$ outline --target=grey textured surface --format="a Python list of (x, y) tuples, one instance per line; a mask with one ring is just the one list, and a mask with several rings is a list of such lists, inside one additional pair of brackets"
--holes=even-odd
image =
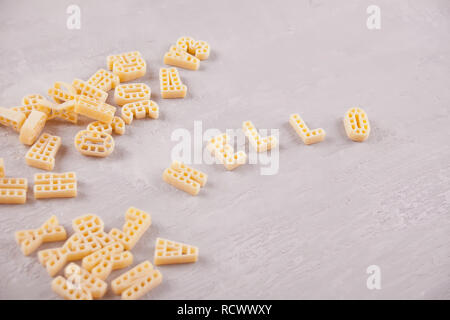
[[(450, 299), (450, 149), (449, 145), (450, 97), (450, 1), (345, 1), (340, 5), (335, 1), (140, 1), (80, 1), (82, 30), (66, 30), (66, 11), (71, 1), (0, 1), (0, 105), (15, 107), (26, 93), (43, 93), (57, 80), (70, 82), (75, 77), (86, 79), (100, 67), (104, 68), (106, 55), (139, 49), (148, 63), (147, 75), (141, 80), (153, 88), (152, 98), (161, 106), (161, 119), (134, 121), (124, 136), (116, 137), (116, 151), (106, 159), (83, 158), (73, 147), (73, 136), (89, 122), (84, 119), (78, 126), (52, 121), (44, 130), (62, 137), (63, 146), (57, 156), (55, 172), (77, 171), (80, 195), (75, 199), (33, 201), (31, 190), (26, 206), (0, 206), (0, 299), (55, 299), (48, 276), (34, 254), (25, 258), (12, 238), (15, 230), (38, 226), (54, 213), (71, 233), (70, 219), (85, 213), (95, 213), (102, 217), (108, 229), (122, 226), (126, 209), (132, 205), (152, 213), (153, 224), (133, 251), (136, 263), (152, 258), (155, 238), (160, 236), (200, 246), (201, 259), (197, 264), (160, 267), (165, 282), (145, 297), (151, 299), (262, 298), (289, 299), (295, 298), (372, 299), (387, 298)], [(280, 128), (280, 171), (274, 176), (259, 175), (259, 165), (247, 165), (227, 173), (221, 165), (196, 165), (210, 175), (209, 184), (194, 198), (162, 182), (161, 174), (170, 161), (172, 131), (178, 128), (192, 129), (195, 120), (203, 120), (203, 128), (239, 128), (243, 120), (252, 120), (258, 128)], [(213, 52), (198, 72), (179, 70), (189, 89), (187, 99), (168, 101), (159, 98), (158, 72), (164, 52), (182, 34), (209, 41)], [(32, 178), (37, 169), (26, 166), (23, 158), (27, 149), (12, 130), (0, 127), (0, 157), (4, 157), (8, 176)], [(371, 138), (363, 144), (347, 140), (341, 118), (350, 106), (363, 106), (372, 124)], [(289, 114), (299, 112), (312, 127), (322, 127), (328, 132), (325, 142), (305, 147), (287, 123)], [(366, 7), (372, 3), (381, 6), (382, 28), (376, 32), (366, 29)], [(366, 268), (372, 264), (380, 266), (382, 290), (368, 290)], [(115, 271), (109, 279), (123, 272)]]

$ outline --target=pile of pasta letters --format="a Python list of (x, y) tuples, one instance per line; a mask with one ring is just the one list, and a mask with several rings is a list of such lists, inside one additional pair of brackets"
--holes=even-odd
[[(145, 76), (147, 68), (146, 63), (140, 52), (134, 51), (108, 56), (106, 60), (107, 70), (101, 69), (96, 72), (86, 81), (74, 79), (71, 84), (58, 81), (46, 92), (52, 101), (39, 94), (33, 94), (23, 97), (21, 106), (9, 108), (0, 107), (0, 124), (10, 127), (18, 133), (20, 142), (31, 146), (25, 156), (26, 165), (40, 169), (50, 171), (54, 170), (56, 155), (63, 141), (59, 137), (43, 132), (46, 122), (56, 118), (77, 125), (79, 115), (95, 120), (84, 129), (78, 132), (74, 138), (74, 146), (82, 155), (96, 157), (108, 157), (113, 151), (116, 144), (112, 134), (125, 135), (126, 126), (131, 124), (134, 119), (150, 118), (155, 119), (159, 118), (159, 106), (151, 99), (151, 88), (144, 83), (124, 83)], [(164, 63), (175, 67), (160, 69), (160, 89), (162, 98), (185, 98), (188, 87), (182, 83), (177, 67), (193, 70), (198, 70), (201, 61), (209, 58), (210, 48), (207, 42), (189, 37), (180, 37), (164, 56)], [(72, 172), (59, 173), (35, 174), (34, 199), (76, 197), (77, 193), (76, 173)], [(24, 204), (27, 199), (28, 181), (24, 178), (4, 178), (4, 162), (0, 159), (0, 204)], [(116, 116), (117, 107), (107, 104), (108, 91), (114, 89), (114, 103), (122, 108), (120, 116)], [(177, 185), (172, 181), (173, 175), (163, 179)], [(197, 182), (188, 182), (198, 187)], [(179, 173), (183, 175), (182, 171), (172, 168)]]
[[(86, 129), (78, 132), (74, 139), (75, 148), (84, 156), (105, 157), (113, 152), (115, 144), (112, 134), (122, 135), (133, 120), (147, 117), (155, 119), (159, 118), (159, 106), (150, 99), (152, 89), (144, 83), (123, 83), (143, 77), (146, 72), (146, 63), (139, 51), (107, 56), (107, 70), (100, 69), (86, 81), (76, 79), (71, 83), (57, 82), (47, 91), (53, 102), (38, 94), (24, 96), (21, 107), (6, 108), (0, 107), (0, 123), (18, 132), (20, 142), (31, 147), (25, 156), (26, 165), (51, 172), (55, 165), (55, 159), (62, 142), (60, 137), (43, 132), (46, 122), (56, 118), (76, 125), (80, 114), (93, 120)], [(105, 295), (108, 285), (105, 281), (113, 270), (127, 267), (133, 264), (133, 256), (131, 250), (151, 224), (151, 218), (148, 213), (132, 207), (126, 212), (123, 230), (113, 228), (106, 234), (103, 221), (97, 215), (89, 214), (74, 219), (72, 223), (74, 234), (67, 239), (67, 232), (54, 215), (39, 228), (15, 232), (15, 238), (25, 256), (35, 251), (42, 243), (66, 240), (62, 247), (38, 251), (38, 259), (52, 278), (64, 268), (64, 276), (56, 276), (51, 284), (53, 290), (65, 299), (87, 300), (101, 298)], [(115, 279), (110, 284), (112, 291), (125, 299), (138, 299), (162, 282), (162, 276), (159, 270), (155, 269), (150, 261), (144, 261)], [(76, 197), (77, 193), (77, 178), (75, 172), (55, 173), (35, 173), (34, 180), (34, 195), (36, 199)], [(201, 61), (208, 58), (210, 49), (206, 41), (197, 41), (188, 37), (182, 37), (164, 56), (164, 63), (186, 69), (197, 70)], [(197, 262), (199, 251), (197, 247), (157, 237), (153, 264), (158, 265)], [(5, 161), (0, 157), (0, 204), (22, 204), (26, 202), (28, 183), (26, 178), (5, 178)], [(176, 68), (160, 68), (160, 86), (162, 98), (185, 98), (188, 87), (183, 84)], [(174, 171), (193, 173), (204, 185), (208, 176), (175, 161), (172, 165)], [(116, 107), (107, 104), (108, 91), (114, 89), (114, 102), (121, 107), (121, 116), (116, 116)], [(71, 261), (82, 260), (81, 267)]]
[[(67, 239), (66, 229), (60, 225), (56, 216), (52, 216), (41, 226), (35, 229), (17, 231), (15, 237), (24, 255), (28, 255), (35, 251), (42, 243), (66, 240), (62, 247), (40, 250), (37, 255), (40, 263), (45, 267), (49, 275), (53, 277), (64, 268), (64, 276), (56, 276), (51, 283), (52, 289), (63, 298), (73, 300), (89, 300), (101, 298), (105, 295), (108, 286), (106, 280), (113, 270), (125, 268), (133, 264), (133, 255), (131, 250), (150, 226), (152, 221), (149, 214), (136, 208), (132, 207), (127, 210), (122, 230), (113, 228), (107, 234), (104, 230), (104, 223), (97, 215), (88, 214), (75, 218), (72, 222), (72, 226), (75, 232)], [(114, 293), (128, 300), (137, 299), (162, 283), (162, 274), (147, 260), (112, 280), (110, 285)], [(157, 237), (155, 246), (154, 265), (174, 264), (196, 262), (198, 258), (199, 249), (193, 246)], [(81, 266), (71, 263), (76, 260), (81, 260)]]
[[(107, 69), (100, 69), (87, 80), (74, 79), (71, 84), (58, 81), (46, 92), (52, 101), (39, 94), (33, 94), (23, 97), (21, 106), (9, 108), (0, 107), (0, 124), (10, 127), (17, 132), (21, 143), (31, 146), (25, 156), (26, 165), (51, 172), (55, 165), (56, 155), (62, 142), (60, 137), (43, 132), (47, 121), (59, 119), (76, 125), (80, 115), (94, 120), (76, 134), (74, 140), (75, 149), (84, 156), (107, 157), (114, 151), (115, 141), (112, 134), (123, 135), (126, 131), (126, 125), (131, 125), (134, 119), (150, 118), (159, 119), (159, 105), (151, 99), (151, 88), (144, 83), (124, 83), (146, 75), (147, 64), (139, 51), (107, 56)], [(51, 276), (55, 275), (69, 262), (82, 259), (82, 267), (72, 263), (65, 268), (65, 277), (59, 276), (52, 281), (52, 289), (65, 299), (90, 299), (103, 297), (107, 288), (106, 279), (112, 270), (128, 267), (133, 263), (133, 257), (130, 251), (151, 223), (150, 214), (131, 207), (126, 214), (126, 222), (122, 230), (113, 229), (108, 233), (103, 232), (103, 221), (95, 215), (86, 215), (73, 220), (74, 233), (61, 248), (38, 251), (39, 261), (44, 265)], [(182, 37), (165, 53), (163, 62), (174, 67), (160, 68), (159, 77), (161, 98), (185, 98), (188, 87), (182, 83), (177, 67), (192, 70), (199, 70), (200, 62), (209, 58), (210, 47), (207, 42), (187, 37)], [(121, 294), (123, 299), (136, 299), (161, 283), (162, 275), (149, 261), (145, 261), (111, 282), (111, 287), (115, 294)], [(33, 190), (35, 199), (50, 198), (68, 198), (77, 196), (77, 178), (75, 172), (55, 173), (35, 173)], [(207, 181), (207, 174), (175, 160), (163, 173), (162, 177), (165, 182), (192, 195), (197, 195)], [(34, 251), (44, 242), (66, 240), (66, 231), (53, 216), (37, 229), (16, 232), (16, 239), (26, 256)], [(157, 238), (154, 264), (164, 264), (194, 262), (198, 259), (198, 248), (180, 243)], [(227, 134), (223, 133), (208, 140), (207, 149), (228, 170), (232, 170), (246, 163), (247, 156), (244, 151), (234, 151)], [(24, 204), (27, 198), (28, 183), (26, 178), (5, 178), (4, 160), (0, 158), (0, 204)], [(344, 116), (344, 129), (351, 140), (361, 142), (366, 140), (370, 133), (370, 125), (366, 112), (360, 108), (350, 108)], [(323, 128), (310, 129), (299, 114), (292, 114), (288, 121), (305, 145), (323, 142), (326, 134)], [(278, 145), (276, 136), (262, 137), (251, 121), (243, 121), (242, 128), (252, 147), (258, 152), (266, 152)], [(117, 107), (106, 103), (109, 90), (114, 90), (114, 103), (121, 108), (120, 117), (116, 115)]]

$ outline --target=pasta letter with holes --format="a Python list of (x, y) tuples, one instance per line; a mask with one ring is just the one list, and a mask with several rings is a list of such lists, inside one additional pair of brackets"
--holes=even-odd
[(360, 108), (350, 108), (347, 112), (344, 118), (344, 126), (348, 137), (352, 140), (358, 142), (362, 142), (366, 140), (369, 136), (370, 132), (370, 126), (367, 114)]

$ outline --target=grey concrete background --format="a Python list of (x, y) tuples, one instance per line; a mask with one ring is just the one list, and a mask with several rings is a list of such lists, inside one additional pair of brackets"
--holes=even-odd
[[(90, 121), (84, 119), (78, 126), (52, 121), (44, 130), (62, 137), (63, 146), (57, 156), (55, 172), (76, 171), (79, 178), (79, 198), (33, 201), (31, 190), (27, 205), (0, 206), (0, 299), (58, 299), (50, 287), (50, 279), (34, 254), (25, 258), (12, 238), (15, 230), (37, 226), (54, 213), (71, 233), (71, 218), (91, 212), (102, 216), (108, 229), (122, 226), (126, 209), (131, 205), (150, 212), (154, 223), (133, 251), (136, 263), (152, 258), (155, 238), (160, 236), (200, 246), (200, 260), (197, 264), (160, 267), (165, 282), (145, 297), (149, 299), (266, 298), (274, 299), (321, 298), (344, 299), (450, 299), (450, 168), (449, 164), (450, 2), (445, 0), (409, 1), (276, 1), (0, 1), (0, 105), (11, 107), (19, 104), (25, 93), (45, 93), (55, 80), (71, 82), (74, 77), (86, 79), (105, 64), (106, 55), (139, 49), (148, 63), (147, 75), (139, 80), (152, 86), (154, 99), (161, 107), (161, 119), (134, 121), (124, 136), (116, 137), (116, 151), (106, 159), (85, 158), (73, 148), (73, 136)], [(194, 198), (164, 183), (160, 176), (169, 163), (173, 143), (169, 137), (176, 128), (193, 129), (194, 120), (203, 120), (203, 128), (238, 128), (248, 118), (259, 128), (280, 128), (280, 169), (277, 175), (260, 176), (259, 165), (247, 165), (227, 173), (221, 165), (196, 165), (210, 175), (209, 184)], [(198, 72), (179, 70), (189, 89), (186, 100), (160, 100), (158, 73), (165, 50), (182, 34), (209, 41), (213, 52)], [(0, 157), (4, 157), (8, 176), (31, 178), (37, 170), (26, 165), (23, 158), (28, 148), (20, 144), (16, 132), (0, 127)], [(373, 129), (368, 141), (361, 144), (347, 140), (341, 118), (350, 106), (361, 106), (367, 111)], [(322, 127), (328, 132), (325, 142), (312, 146), (304, 146), (287, 123), (289, 114), (299, 112), (311, 127)], [(82, 30), (66, 29), (66, 7), (74, 2), (81, 7)], [(373, 3), (381, 7), (381, 30), (371, 31), (366, 28), (366, 8)], [(377, 264), (381, 269), (381, 290), (366, 289), (366, 267)], [(114, 272), (109, 279), (121, 274), (122, 270)], [(42, 246), (48, 249), (61, 243)]]

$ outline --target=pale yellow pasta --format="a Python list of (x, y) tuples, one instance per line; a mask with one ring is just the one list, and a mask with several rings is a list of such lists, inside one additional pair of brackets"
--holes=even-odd
[(175, 68), (160, 68), (160, 82), (161, 98), (185, 98), (187, 91), (187, 86), (182, 83), (179, 74), (178, 70)]
[(276, 136), (262, 137), (260, 135), (251, 121), (244, 121), (243, 124), (243, 130), (245, 134), (248, 138), (250, 143), (257, 151), (258, 152), (263, 152), (269, 150), (273, 148), (277, 145), (278, 142)]
[(193, 56), (182, 49), (176, 46), (171, 46), (168, 52), (165, 53), (164, 58), (164, 63), (168, 65), (172, 65), (178, 67), (191, 70), (198, 70), (200, 64), (200, 60), (196, 57)]
[(308, 145), (320, 142), (325, 139), (326, 133), (324, 129), (320, 128), (310, 130), (301, 117), (297, 114), (292, 114), (289, 119), (289, 122), (298, 135), (302, 140), (304, 144)]
[(245, 164), (247, 159), (247, 154), (243, 151), (239, 151), (234, 154), (234, 150), (229, 143), (229, 136), (226, 134), (221, 134), (209, 140), (207, 145), (207, 149), (224, 165), (227, 170), (233, 170), (239, 166)]
[(0, 178), (0, 204), (22, 204), (26, 202), (27, 196), (27, 192), (28, 184), (27, 179), (23, 178)]
[(160, 238), (157, 238), (155, 247), (154, 263), (155, 265), (176, 264), (196, 262), (198, 260), (199, 250), (197, 247), (178, 242)]
[(26, 119), (26, 117), (24, 113), (15, 110), (2, 107), (0, 107), (0, 124), (13, 128), (15, 131), (19, 132), (22, 126)]
[(57, 217), (53, 215), (40, 227), (35, 229), (21, 230), (16, 232), (15, 235), (16, 242), (21, 246), (21, 249), (24, 255), (28, 255), (35, 251), (41, 244), (48, 242), (61, 241), (67, 238), (66, 230), (59, 223)]
[(65, 173), (39, 173), (35, 174), (34, 179), (34, 195), (35, 199), (54, 198), (71, 198), (77, 196), (77, 180), (75, 172), (67, 172)]
[(111, 287), (114, 293), (121, 296), (123, 300), (134, 300), (138, 299), (160, 284), (162, 281), (162, 275), (158, 270), (154, 269), (152, 264), (148, 261), (144, 261), (127, 272), (116, 278), (111, 283)]
[(41, 133), (46, 123), (47, 119), (47, 115), (43, 112), (38, 111), (36, 110), (32, 110), (28, 117), (25, 121), (20, 130), (19, 138), (20, 142), (26, 145), (32, 145), (36, 140)]
[(53, 136), (47, 133), (43, 133), (26, 154), (25, 158), (27, 165), (37, 168), (45, 170), (53, 170), (55, 163), (55, 157), (61, 145), (61, 138), (57, 136)]

